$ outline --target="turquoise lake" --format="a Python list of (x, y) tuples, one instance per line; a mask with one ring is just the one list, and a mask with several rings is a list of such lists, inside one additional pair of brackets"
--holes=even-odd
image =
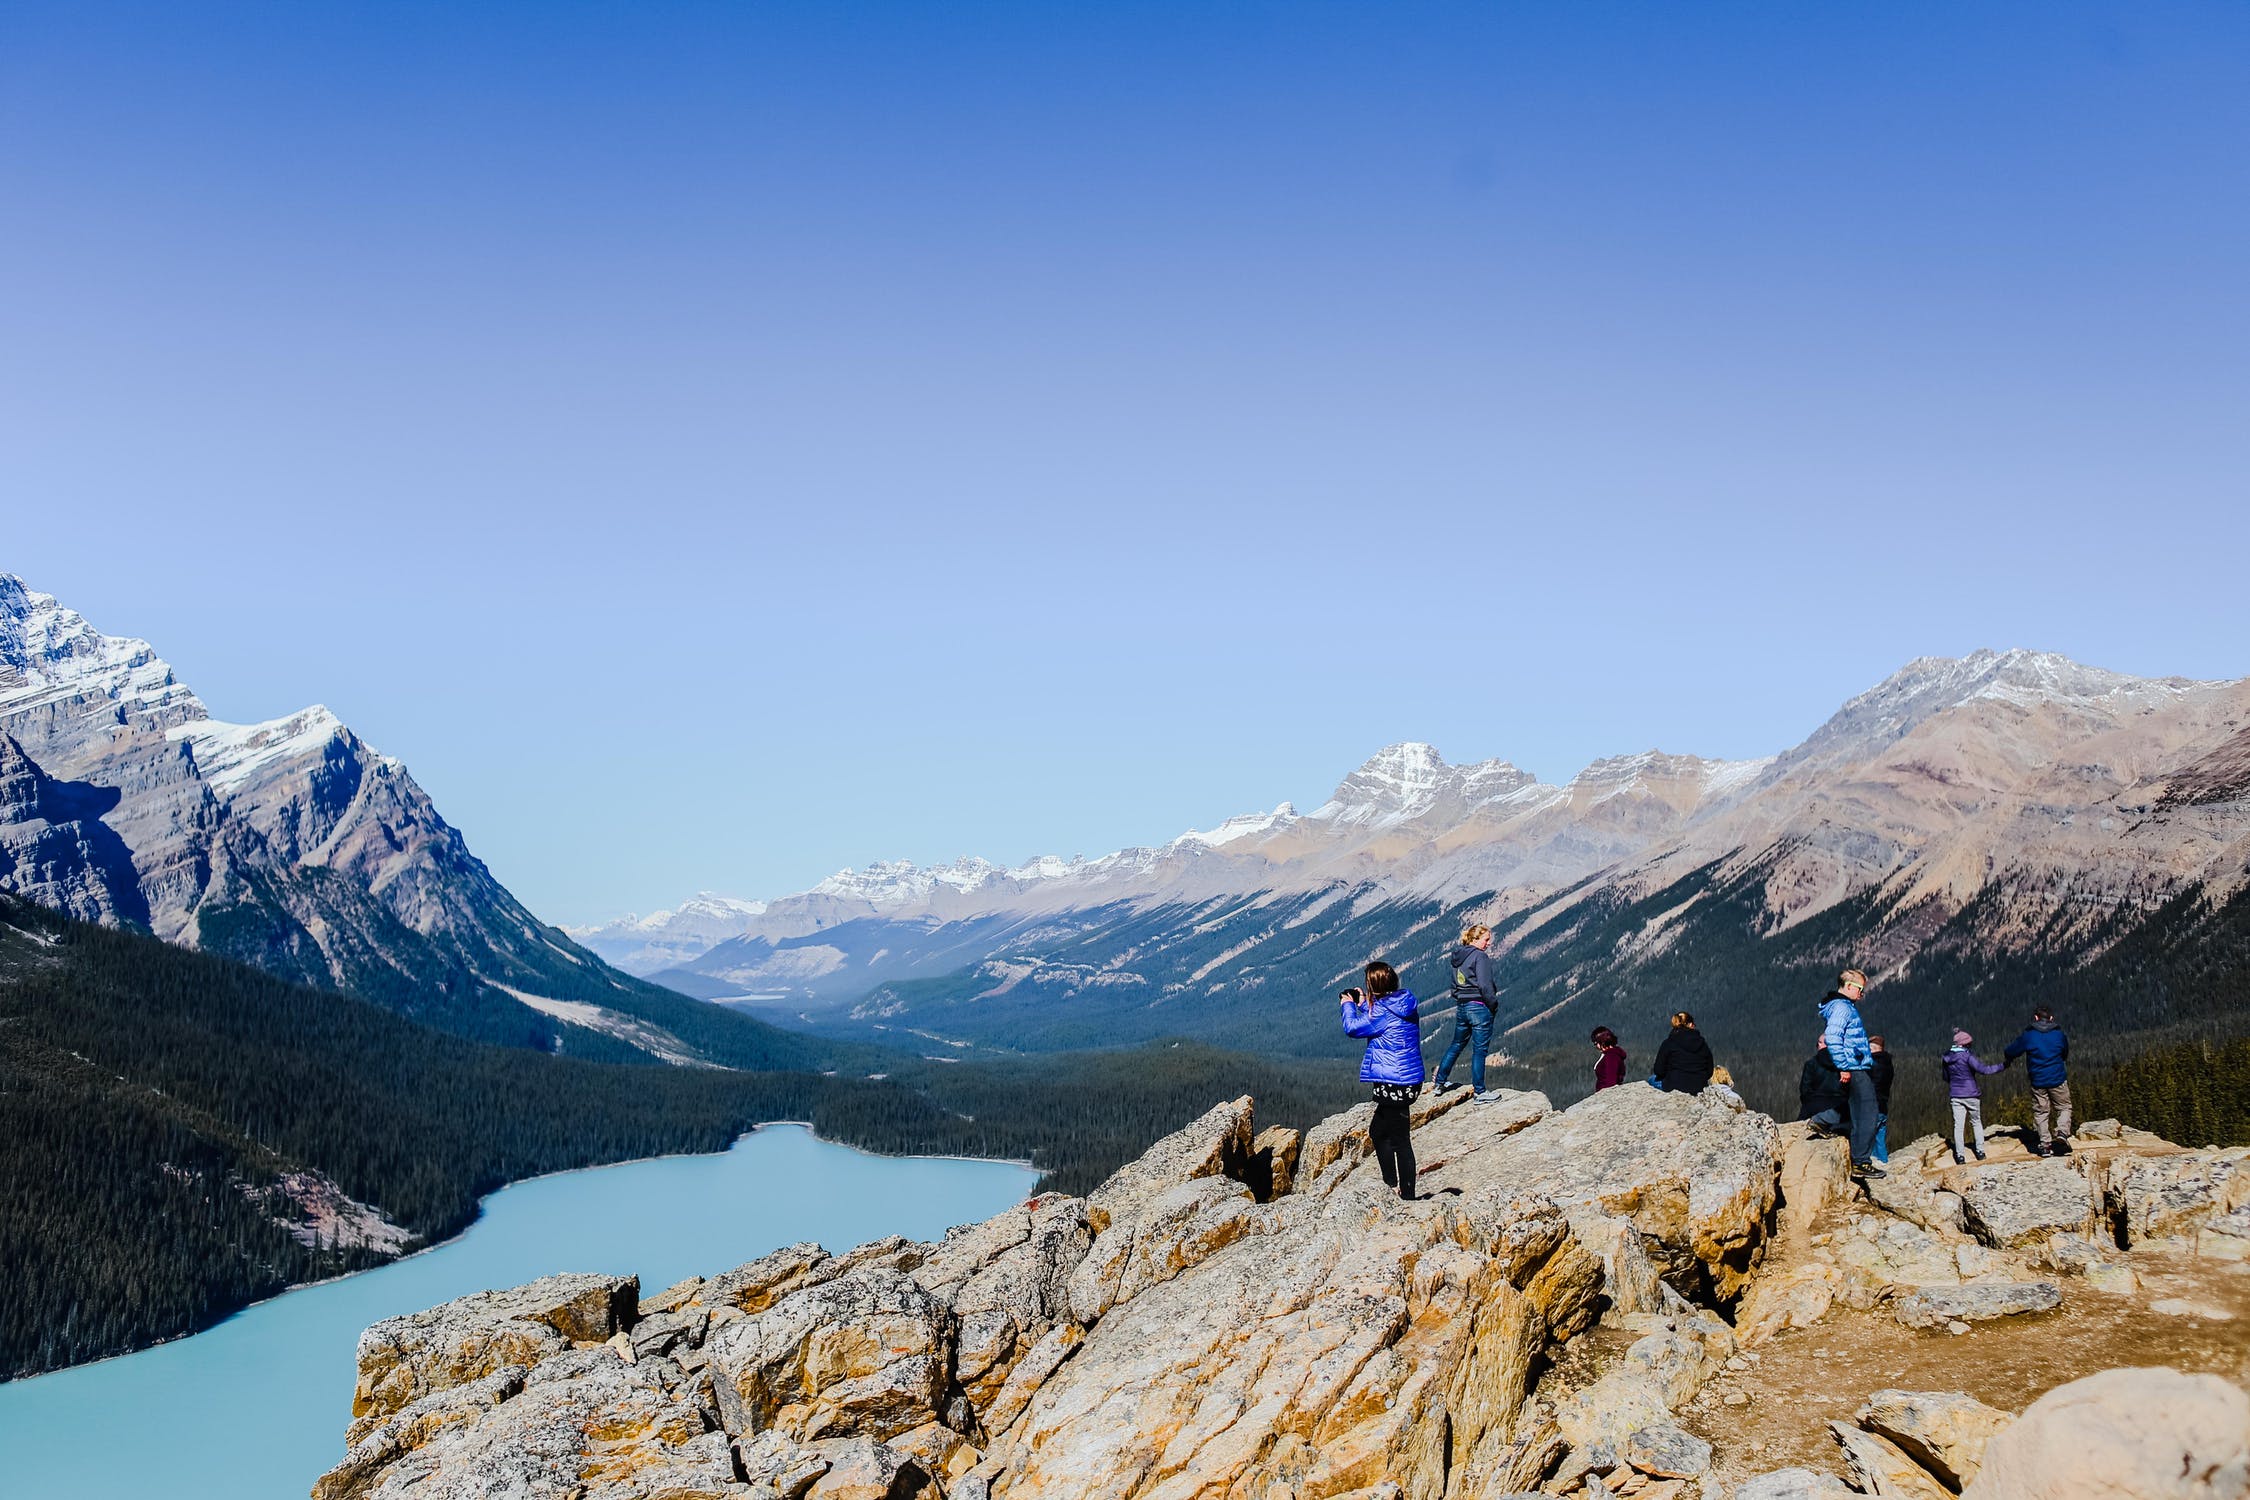
[[(834, 1251), (894, 1233), (927, 1240), (950, 1226), (986, 1218), (1029, 1195), (1037, 1174), (1018, 1164), (931, 1158), (882, 1158), (821, 1141), (801, 1126), (766, 1126), (746, 1135), (724, 1154), (653, 1159), (546, 1177), (510, 1186), (486, 1199), (480, 1220), (454, 1241), (386, 1267), (284, 1294), (193, 1337), (75, 1369), (0, 1385), (0, 1498), (20, 1500), (304, 1500), (314, 1479), (343, 1456), (359, 1332), (379, 1319), (557, 1271), (638, 1272), (646, 1295), (689, 1275), (720, 1272), (788, 1243), (814, 1239)], [(20, 1304), (10, 1315), (40, 1315)]]

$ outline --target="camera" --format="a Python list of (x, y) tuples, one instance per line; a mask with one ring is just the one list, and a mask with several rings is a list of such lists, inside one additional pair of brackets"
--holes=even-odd
[(1359, 988), (1354, 987), (1345, 989), (1340, 992), (1340, 999), (1345, 1002), (1357, 1004), (1364, 1002), (1365, 997)]

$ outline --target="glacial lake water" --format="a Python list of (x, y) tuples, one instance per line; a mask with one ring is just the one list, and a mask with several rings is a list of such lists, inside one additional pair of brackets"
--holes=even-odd
[[(638, 1272), (645, 1295), (690, 1275), (720, 1272), (788, 1243), (813, 1239), (836, 1251), (893, 1233), (926, 1239), (999, 1212), (1031, 1192), (1036, 1173), (1017, 1164), (931, 1158), (882, 1158), (819, 1140), (801, 1126), (756, 1129), (724, 1153), (646, 1160), (534, 1179), (490, 1195), (476, 1224), (452, 1242), (375, 1270), (286, 1293), (195, 1336), (86, 1366), (0, 1385), (0, 1500), (304, 1500), (314, 1479), (343, 1456), (360, 1330), (379, 1319), (557, 1271)], [(42, 1315), (19, 1304), (9, 1315)]]

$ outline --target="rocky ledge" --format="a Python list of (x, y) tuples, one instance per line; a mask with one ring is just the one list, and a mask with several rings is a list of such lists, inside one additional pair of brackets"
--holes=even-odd
[(1863, 1200), (1838, 1146), (1750, 1111), (1723, 1086), (1696, 1098), (1628, 1085), (1556, 1112), (1536, 1093), (1476, 1104), (1462, 1091), (1416, 1105), (1423, 1198), (1405, 1203), (1384, 1188), (1367, 1148), (1365, 1105), (1305, 1132), (1255, 1128), (1250, 1098), (1215, 1107), (1082, 1199), (1046, 1195), (933, 1243), (886, 1240), (837, 1255), (803, 1244), (645, 1298), (632, 1278), (566, 1274), (377, 1324), (362, 1337), (347, 1456), (313, 1487), (315, 1500), (555, 1496), (591, 1500), (1021, 1500), (1037, 1497), (1473, 1500), (1542, 1493), (1691, 1500), (1829, 1495), (2250, 1496), (2250, 1398), (2228, 1381), (2167, 1370), (2114, 1370), (2052, 1390), (2018, 1416), (1949, 1392), (1879, 1391), (1832, 1433), (1841, 1476), (1797, 1467), (1722, 1484), (1710, 1440), (1688, 1430), (1714, 1376), (1758, 1359), (1756, 1345), (1845, 1309), (1880, 1310), (1940, 1341), (1982, 1319), (2040, 1317), (2078, 1287), (2129, 1279), (2133, 1236), (2188, 1254), (2239, 1259), (2250, 1180), (2241, 1152), (2187, 1151), (2097, 1125), (2080, 1157), (1949, 1170), (1922, 1142)]

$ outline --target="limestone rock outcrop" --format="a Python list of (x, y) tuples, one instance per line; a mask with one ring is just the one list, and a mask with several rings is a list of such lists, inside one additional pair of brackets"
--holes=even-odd
[(2172, 1369), (2107, 1369), (2051, 1391), (2032, 1404), (2014, 1424), (1988, 1442), (1980, 1474), (1963, 1492), (1965, 1500), (2241, 1500), (2250, 1494), (2250, 1394), (2214, 1376), (2183, 1374)]
[[(1080, 1199), (1046, 1194), (929, 1244), (891, 1238), (837, 1254), (798, 1244), (643, 1298), (631, 1277), (559, 1276), (376, 1324), (363, 1338), (347, 1454), (315, 1487), (315, 1500), (451, 1500), (510, 1494), (629, 1500), (1501, 1500), (1531, 1494), (1719, 1500), (1742, 1457), (1718, 1454), (1762, 1345), (1820, 1321), (1836, 1305), (1962, 1334), (1975, 1320), (2053, 1307), (2064, 1293), (2039, 1267), (2124, 1270), (2093, 1213), (2138, 1220), (2176, 1258), (2241, 1214), (2233, 1156), (2122, 1141), (2079, 1163), (1995, 1163), (1852, 1198), (1829, 1149), (1713, 1090), (1700, 1098), (1626, 1086), (1556, 1112), (1541, 1095), (1426, 1095), (1416, 1105), (1420, 1197), (1402, 1201), (1366, 1157), (1364, 1108), (1296, 1133), (1258, 1129), (1247, 1098), (1216, 1106)], [(2019, 1419), (1954, 1392), (1878, 1391), (1828, 1433), (1851, 1484), (1798, 1468), (1743, 1482), (1739, 1496), (2060, 1497), (2052, 1455), (2091, 1444), (2093, 1469), (2128, 1487), (2181, 1463), (2192, 1484), (2144, 1493), (2244, 1500), (2243, 1393), (2209, 1378), (2145, 1371), (2054, 1391)]]

